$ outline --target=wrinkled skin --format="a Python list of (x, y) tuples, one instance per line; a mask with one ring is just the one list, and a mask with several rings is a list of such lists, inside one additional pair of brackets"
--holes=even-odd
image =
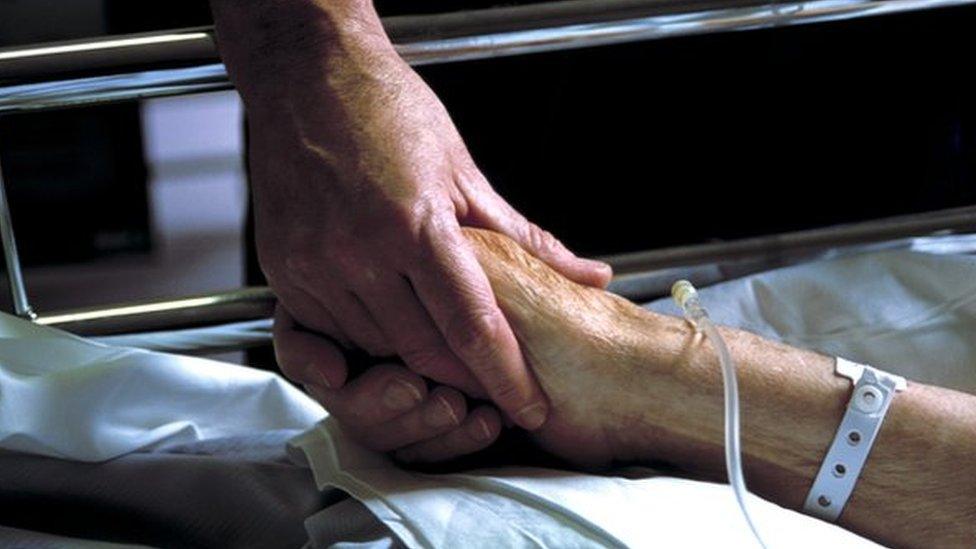
[[(570, 281), (502, 234), (484, 230), (462, 229), (486, 273), (502, 310), (515, 331), (526, 359), (551, 404), (551, 412), (546, 424), (533, 435), (543, 449), (584, 467), (607, 466), (612, 460), (631, 458), (626, 429), (642, 416), (648, 392), (640, 389), (648, 383), (645, 356), (634, 356), (631, 350), (648, 346), (639, 344), (654, 336), (646, 331), (657, 322), (657, 317), (613, 294)], [(423, 380), (400, 367), (388, 364), (375, 367), (340, 391), (312, 391), (363, 444), (382, 451), (396, 450), (402, 460), (426, 462), (450, 459), (490, 446), (501, 430), (497, 411), (484, 405), (468, 414), (461, 394), (442, 387), (427, 392)], [(404, 383), (414, 387), (414, 398), (400, 410), (390, 410), (385, 396), (388, 386)], [(283, 329), (277, 339), (280, 358), (288, 362), (288, 349), (297, 345), (296, 335)], [(437, 407), (450, 408), (451, 422), (425, 422)], [(298, 334), (309, 347), (316, 344), (315, 336)], [(282, 326), (287, 326), (288, 318), (281, 318)]]
[[(661, 460), (706, 479), (721, 481), (725, 478), (722, 375), (711, 347), (682, 319), (651, 313), (606, 292), (569, 281), (500, 234), (466, 229), (465, 233), (487, 275), (501, 307), (519, 339), (527, 361), (552, 405), (547, 423), (530, 434), (543, 449), (585, 468)], [(971, 547), (975, 511), (973, 454), (976, 429), (976, 396), (911, 381), (892, 402), (856, 488), (846, 505), (838, 525), (884, 544), (901, 547)], [(835, 375), (835, 358), (767, 340), (744, 331), (720, 328), (737, 363), (737, 380), (745, 402), (742, 442), (744, 464), (751, 491), (777, 504), (800, 510), (851, 398), (850, 382)], [(478, 448), (463, 425), (427, 440), (401, 439), (397, 456), (408, 461), (432, 461)]]
[(514, 329), (530, 367), (551, 403), (550, 419), (532, 435), (543, 448), (558, 456), (583, 466), (596, 467), (608, 465), (611, 461), (628, 457), (629, 450), (622, 445), (628, 437), (622, 431), (642, 416), (641, 405), (648, 393), (630, 390), (649, 382), (640, 376), (646, 369), (639, 356), (629, 361), (630, 349), (641, 348), (633, 343), (650, 335), (642, 332), (656, 317), (628, 301), (601, 289), (580, 285), (562, 276), (529, 254), (510, 238), (489, 231), (465, 229), (465, 233), (486, 272), (504, 313)]

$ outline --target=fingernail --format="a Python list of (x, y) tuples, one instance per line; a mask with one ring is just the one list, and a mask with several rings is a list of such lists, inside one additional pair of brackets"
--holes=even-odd
[(489, 440), (492, 436), (491, 430), (486, 420), (479, 416), (476, 421), (472, 425), (470, 432), (473, 438), (478, 441), (484, 441)]
[(597, 260), (585, 259), (588, 264), (595, 269), (606, 275), (612, 275), (612, 267), (608, 264), (602, 261)]
[(443, 395), (436, 395), (431, 405), (425, 410), (424, 421), (430, 426), (436, 428), (440, 428), (452, 425), (457, 425), (461, 422), (449, 403)]
[(396, 411), (404, 411), (413, 408), (423, 397), (419, 390), (411, 384), (401, 379), (395, 379), (387, 386), (382, 400), (388, 409)]
[(527, 406), (518, 412), (516, 416), (520, 425), (527, 430), (534, 430), (539, 428), (545, 423), (547, 416), (547, 410), (546, 406), (540, 403), (536, 403)]
[(314, 364), (313, 364), (308, 367), (311, 373), (311, 378), (317, 380), (316, 383), (321, 386), (330, 390), (334, 388), (326, 376), (323, 370)]

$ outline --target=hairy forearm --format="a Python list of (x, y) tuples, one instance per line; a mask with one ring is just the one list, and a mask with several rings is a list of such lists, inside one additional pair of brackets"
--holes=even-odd
[[(896, 395), (863, 472), (839, 522), (843, 526), (884, 543), (904, 546), (973, 546), (976, 535), (976, 396), (910, 382), (907, 390)], [(724, 334), (737, 365), (742, 407), (742, 432), (746, 475), (750, 489), (784, 506), (799, 510), (839, 425), (852, 390), (850, 382), (833, 374), (834, 359), (769, 341), (749, 333), (725, 329)], [(710, 344), (695, 334), (682, 320), (656, 316), (644, 326), (654, 326), (639, 352), (633, 354), (640, 362), (664, 365), (657, 374), (664, 380), (641, 420), (644, 442), (629, 442), (645, 458), (667, 459), (709, 476), (724, 477), (721, 372)]]
[(342, 87), (337, 82), (368, 71), (382, 60), (395, 58), (395, 53), (370, 0), (211, 0), (219, 51), (233, 81), (250, 109), (259, 109), (266, 104), (273, 104), (300, 96), (315, 98), (319, 103), (328, 104), (330, 90)]
[[(429, 112), (404, 102), (418, 103), (432, 95), (393, 49), (370, 0), (212, 0), (220, 53), (245, 104), (250, 129), (251, 179), (258, 219), (278, 219), (280, 212), (290, 207), (292, 218), (324, 217), (322, 204), (343, 202), (334, 195), (340, 183), (350, 188), (354, 185), (367, 185), (373, 181), (396, 182), (393, 177), (369, 177), (399, 167), (408, 156), (400, 146), (403, 128), (428, 129), (436, 126), (428, 120), (416, 123), (417, 112)], [(272, 162), (255, 161), (259, 157)], [(422, 140), (410, 139), (412, 145)], [(304, 213), (293, 211), (305, 207)]]

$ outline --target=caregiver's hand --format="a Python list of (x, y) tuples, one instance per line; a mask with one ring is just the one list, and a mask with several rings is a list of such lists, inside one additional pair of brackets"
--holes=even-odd
[(304, 367), (308, 356), (335, 357), (336, 349), (326, 338), (301, 330), (280, 306), (275, 317), (275, 348), (277, 361), (284, 372), (294, 379), (301, 379), (309, 393), (338, 419), (348, 433), (366, 447), (383, 452), (396, 450), (417, 461), (444, 461), (470, 454), (490, 446), (501, 432), (501, 419), (496, 409), (483, 405), (468, 411), (465, 397), (455, 390), (441, 385), (430, 390), (419, 375), (400, 365), (382, 364), (372, 367), (339, 389), (331, 389), (308, 377)]
[[(262, 268), (279, 300), (301, 325), (379, 356), (398, 354), (413, 371), (473, 394), (486, 394), (519, 425), (532, 430), (544, 423), (548, 408), (541, 390), (526, 366), (514, 334), (499, 309), (487, 279), (459, 228), (463, 225), (489, 228), (504, 234), (571, 279), (590, 285), (605, 285), (611, 276), (608, 265), (577, 258), (550, 235), (533, 225), (496, 194), (475, 165), (443, 105), (421, 79), (396, 54), (369, 2), (292, 0), (284, 3), (214, 1), (221, 54), (245, 102), (249, 123), (251, 180), (255, 207), (257, 245)], [(335, 352), (304, 355), (301, 374), (289, 372), (297, 382), (316, 377), (321, 387), (341, 388), (347, 375)]]

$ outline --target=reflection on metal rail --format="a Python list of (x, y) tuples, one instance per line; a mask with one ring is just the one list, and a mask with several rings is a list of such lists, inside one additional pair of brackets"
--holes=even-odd
[(894, 240), (939, 234), (976, 232), (976, 206), (971, 206), (795, 232), (770, 235), (726, 242), (676, 247), (602, 258), (614, 266), (615, 276), (612, 286), (613, 291), (632, 299), (647, 300), (668, 294), (671, 285), (675, 279), (689, 279), (697, 285), (704, 286), (762, 271), (819, 259), (826, 250), (839, 255), (854, 254), (879, 249), (880, 243), (894, 244)]
[[(973, 3), (975, 0), (819, 0), (757, 3), (753, 0), (677, 0), (665, 3), (659, 0), (572, 0), (557, 2), (428, 16), (394, 17), (383, 20), (402, 57), (415, 66), (613, 44), (684, 35), (752, 29), (827, 21)], [(53, 108), (226, 89), (230, 86), (224, 66), (219, 64), (210, 28), (0, 50), (0, 113)]]
[[(606, 258), (618, 272), (610, 289), (635, 301), (662, 296), (680, 268), (682, 276), (694, 275), (695, 267), (708, 264), (723, 264), (738, 276), (753, 272), (756, 267), (794, 263), (808, 259), (817, 251), (831, 248), (886, 241), (894, 239), (943, 233), (976, 231), (976, 206), (942, 211), (722, 243), (679, 247)], [(36, 321), (83, 335), (99, 335), (176, 329), (268, 317), (273, 312), (274, 298), (267, 288), (249, 288), (237, 291), (169, 300), (127, 304), (41, 315)]]
[(271, 317), (274, 307), (274, 297), (268, 288), (252, 287), (231, 291), (161, 300), (135, 302), (41, 314), (34, 320), (40, 324), (53, 326), (81, 335), (101, 335), (175, 329)]
[(976, 230), (976, 205), (958, 208), (888, 218), (877, 220), (745, 239), (734, 241), (672, 248), (625, 254), (604, 258), (614, 266), (616, 273), (623, 274), (677, 266), (702, 264), (713, 261), (719, 257), (726, 260), (745, 259), (761, 254), (770, 256), (784, 252), (874, 242), (904, 237), (928, 235), (939, 231), (964, 232)]

